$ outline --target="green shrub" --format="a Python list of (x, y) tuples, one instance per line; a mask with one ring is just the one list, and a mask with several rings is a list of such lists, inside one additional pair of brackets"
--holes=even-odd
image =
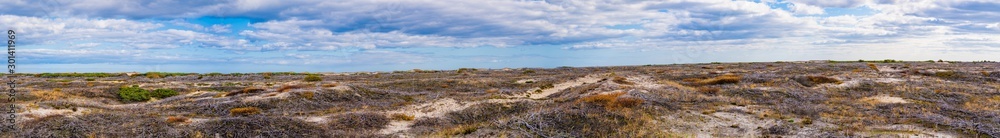
[(317, 75), (308, 75), (303, 79), (306, 81), (311, 82), (322, 81), (322, 78)]
[(149, 72), (145, 74), (146, 77), (151, 79), (155, 79), (162, 78), (162, 74), (161, 76), (160, 73), (156, 72)]
[(148, 90), (142, 89), (137, 86), (133, 86), (131, 87), (124, 87), (120, 88), (118, 94), (123, 101), (128, 102), (133, 102), (146, 101), (150, 99), (150, 95)]
[(169, 89), (165, 89), (161, 88), (162, 89), (156, 89), (152, 91), (152, 93), (148, 94), (152, 97), (161, 98), (164, 98), (174, 96), (179, 94), (179, 93), (173, 90)]

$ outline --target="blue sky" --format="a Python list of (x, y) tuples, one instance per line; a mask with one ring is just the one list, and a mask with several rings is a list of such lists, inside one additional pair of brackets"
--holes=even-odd
[(321, 72), (385, 71), (419, 69), (498, 68), (631, 65), (721, 62), (761, 62), (828, 59), (837, 60), (875, 59), (922, 60), (1000, 60), (1000, 2), (976, 0), (766, 0), (744, 1), (712, 0), (625, 1), (499, 0), (470, 1), (464, 0), (355, 0), (339, 1), (311, 0), (220, 0), (198, 1), (148, 0), (0, 0), (0, 27), (18, 31), (18, 72), (124, 72), (131, 71), (202, 72), (259, 72), (276, 71)]

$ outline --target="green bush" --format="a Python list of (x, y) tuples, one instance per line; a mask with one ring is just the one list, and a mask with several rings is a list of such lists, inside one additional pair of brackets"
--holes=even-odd
[(121, 97), (123, 101), (128, 102), (133, 102), (146, 101), (150, 99), (150, 95), (148, 91), (144, 89), (142, 89), (137, 86), (133, 86), (131, 87), (123, 87), (119, 89), (118, 95)]
[(165, 89), (161, 88), (162, 89), (156, 89), (152, 91), (153, 92), (149, 94), (151, 97), (162, 98), (160, 99), (173, 96), (180, 94), (179, 93), (173, 90), (169, 89)]
[(309, 82), (322, 81), (322, 78), (316, 75), (309, 75), (305, 77), (304, 80)]

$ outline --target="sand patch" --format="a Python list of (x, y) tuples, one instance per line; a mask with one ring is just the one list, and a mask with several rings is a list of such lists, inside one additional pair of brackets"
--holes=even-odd
[(875, 96), (863, 98), (862, 101), (880, 103), (886, 104), (899, 103), (910, 103), (904, 99), (899, 97), (895, 97), (883, 95), (878, 95), (880, 96)]

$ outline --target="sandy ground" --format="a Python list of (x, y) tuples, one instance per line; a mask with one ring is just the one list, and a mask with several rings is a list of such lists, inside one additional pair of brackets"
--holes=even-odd
[[(450, 112), (462, 110), (476, 104), (489, 103), (501, 103), (514, 102), (532, 99), (542, 99), (552, 94), (559, 92), (568, 88), (576, 87), (584, 84), (595, 83), (603, 79), (602, 75), (594, 75), (590, 75), (570, 81), (557, 84), (555, 84), (553, 88), (543, 89), (541, 93), (537, 93), (533, 92), (538, 88), (529, 90), (530, 95), (526, 97), (522, 95), (517, 95), (509, 97), (513, 99), (491, 99), (482, 101), (466, 102), (457, 101), (450, 98), (440, 99), (433, 102), (408, 106), (397, 110), (385, 112), (388, 115), (399, 113), (415, 116), (413, 118), (430, 118), (441, 117)], [(392, 120), (387, 127), (379, 131), (382, 134), (399, 134), (398, 137), (412, 137), (403, 133), (410, 129), (410, 125), (414, 123), (413, 121), (397, 120)], [(313, 121), (321, 121), (323, 120), (310, 119)], [(526, 81), (535, 81), (533, 80), (523, 80)]]
[(879, 96), (874, 96), (863, 98), (862, 101), (870, 101), (880, 103), (885, 103), (889, 104), (894, 103), (910, 103), (903, 98), (890, 96), (884, 95), (877, 95)]
[(539, 89), (535, 88), (526, 92), (531, 94), (527, 97), (520, 95), (515, 95), (511, 97), (516, 98), (521, 98), (542, 99), (548, 97), (548, 96), (566, 89), (568, 88), (575, 87), (585, 84), (591, 83), (595, 83), (603, 79), (604, 79), (603, 75), (592, 74), (587, 76), (570, 81), (565, 82), (557, 84), (555, 84), (553, 88), (543, 89), (539, 94), (534, 91)]

